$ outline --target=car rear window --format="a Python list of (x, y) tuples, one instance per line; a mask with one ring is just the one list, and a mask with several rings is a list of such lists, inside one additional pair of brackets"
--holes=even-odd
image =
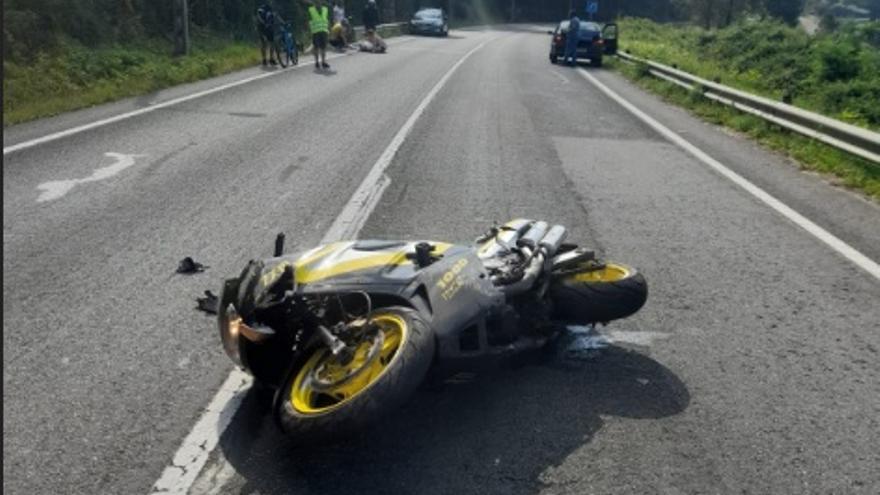
[(430, 9), (428, 10), (422, 10), (415, 13), (414, 17), (418, 19), (433, 19), (442, 17), (442, 11), (438, 9)]
[[(600, 33), (601, 29), (597, 23), (580, 21), (579, 30), (578, 34), (580, 39), (592, 39), (592, 37)], [(562, 21), (560, 24), (560, 31), (567, 34), (569, 27), (569, 21)]]

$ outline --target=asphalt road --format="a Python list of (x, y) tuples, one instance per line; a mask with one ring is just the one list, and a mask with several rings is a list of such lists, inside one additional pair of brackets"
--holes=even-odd
[[(284, 231), (291, 250), (313, 246), (321, 238), (393, 137), (440, 78), (469, 51), (487, 42), (461, 65), (422, 114), (386, 172), (391, 182), (363, 229), (361, 238), (430, 238), (468, 242), (495, 220), (523, 217), (547, 219), (568, 226), (575, 237), (609, 257), (638, 266), (650, 281), (651, 297), (640, 314), (605, 328), (610, 346), (584, 356), (497, 370), (420, 394), (386, 422), (345, 443), (314, 451), (298, 450), (278, 434), (258, 393), (248, 393), (191, 493), (399, 494), (675, 493), (876, 493), (880, 487), (880, 282), (638, 120), (576, 72), (547, 62), (547, 37), (538, 29), (521, 27), (486, 31), (456, 31), (447, 39), (399, 37), (386, 55), (361, 54), (336, 58), (331, 74), (314, 73), (310, 65), (3, 156), (4, 493), (147, 493), (231, 369), (211, 319), (194, 310), (194, 298), (239, 271), (249, 258), (270, 255), (275, 233)], [(599, 80), (698, 147), (874, 260), (880, 259), (880, 208), (741, 138), (700, 122), (632, 86), (611, 71), (587, 69)], [(5, 130), (4, 146), (261, 73), (257, 70)], [(173, 272), (184, 255), (209, 265), (207, 272), (187, 277)]]

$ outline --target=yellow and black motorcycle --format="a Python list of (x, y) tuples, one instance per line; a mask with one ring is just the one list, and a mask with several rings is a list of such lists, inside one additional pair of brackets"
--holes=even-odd
[(226, 353), (260, 383), (275, 388), (275, 416), (282, 430), (304, 442), (345, 435), (377, 420), (409, 397), (425, 378), (430, 369), (439, 374), (452, 373), (505, 356), (542, 347), (568, 324), (588, 325), (627, 317), (640, 309), (648, 296), (645, 278), (632, 267), (597, 259), (592, 251), (565, 242), (566, 228), (541, 221), (520, 219), (492, 229), (470, 246), (424, 241), (352, 241), (323, 245), (300, 254), (283, 255), (283, 238), (277, 239), (274, 258), (250, 262), (239, 277), (225, 281), (218, 312), (221, 338)]

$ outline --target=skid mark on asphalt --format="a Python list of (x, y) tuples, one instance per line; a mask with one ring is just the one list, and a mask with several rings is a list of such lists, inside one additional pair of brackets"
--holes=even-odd
[(38, 185), (37, 189), (42, 191), (37, 199), (38, 203), (55, 200), (64, 196), (76, 187), (77, 185), (109, 179), (135, 164), (135, 159), (147, 156), (143, 154), (125, 154), (109, 152), (104, 155), (116, 160), (116, 162), (108, 166), (95, 169), (93, 173), (88, 177), (80, 179), (71, 179), (46, 182)]

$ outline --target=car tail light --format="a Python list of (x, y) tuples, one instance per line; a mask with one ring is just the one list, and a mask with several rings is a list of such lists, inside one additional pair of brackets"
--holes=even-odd
[(560, 45), (562, 44), (562, 38), (560, 35), (556, 35), (554, 38), (554, 40), (555, 44)]

